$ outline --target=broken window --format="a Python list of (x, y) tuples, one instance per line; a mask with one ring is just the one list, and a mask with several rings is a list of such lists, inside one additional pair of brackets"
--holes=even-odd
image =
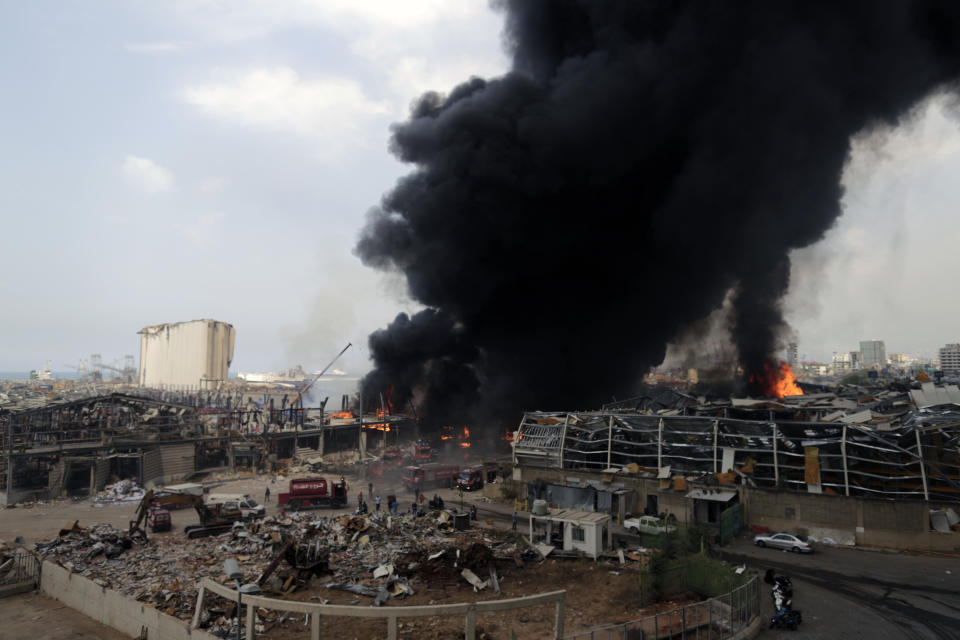
[(571, 536), (573, 541), (577, 541), (582, 542), (585, 540), (585, 529), (582, 527), (573, 525), (571, 531)]

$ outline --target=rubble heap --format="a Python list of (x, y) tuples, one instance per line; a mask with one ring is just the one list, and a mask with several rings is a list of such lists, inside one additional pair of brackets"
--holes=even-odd
[(137, 485), (133, 480), (125, 479), (105, 487), (103, 491), (99, 492), (94, 499), (95, 503), (140, 502), (145, 494), (145, 490)]
[[(222, 560), (235, 557), (244, 572), (244, 582), (257, 582), (266, 594), (288, 595), (304, 585), (342, 590), (373, 599), (373, 605), (415, 594), (415, 584), (468, 583), (475, 589), (499, 589), (494, 562), (499, 559), (522, 563), (522, 552), (517, 543), (498, 537), (505, 534), (475, 530), (454, 532), (448, 514), (439, 511), (420, 518), (413, 515), (391, 516), (379, 513), (361, 516), (319, 517), (298, 511), (283, 518), (271, 516), (258, 521), (238, 522), (231, 531), (213, 537), (190, 540), (182, 534), (152, 537), (147, 545), (136, 544), (126, 533), (102, 523), (84, 529), (73, 523), (52, 540), (34, 545), (37, 553), (97, 583), (185, 620), (193, 615), (199, 580), (205, 577), (224, 582)], [(226, 629), (233, 611), (210, 609), (203, 615), (206, 626)]]

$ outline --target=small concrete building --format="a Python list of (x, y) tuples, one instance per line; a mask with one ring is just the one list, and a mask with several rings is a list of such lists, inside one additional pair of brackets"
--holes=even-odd
[(559, 510), (553, 509), (542, 515), (530, 514), (529, 527), (530, 540), (536, 544), (555, 546), (555, 542), (560, 542), (563, 551), (578, 551), (591, 558), (597, 558), (604, 550), (612, 548), (612, 534), (610, 528), (611, 516), (603, 513), (587, 511)]

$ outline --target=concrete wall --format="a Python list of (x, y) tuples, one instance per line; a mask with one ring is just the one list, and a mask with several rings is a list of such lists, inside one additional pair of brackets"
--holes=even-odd
[(41, 591), (51, 597), (99, 622), (131, 636), (139, 636), (142, 627), (146, 627), (148, 640), (215, 640), (215, 636), (201, 630), (190, 630), (189, 623), (162, 613), (133, 599), (101, 586), (86, 578), (71, 572), (47, 560), (42, 564)]
[(801, 529), (817, 539), (831, 538), (839, 544), (876, 546), (903, 549), (960, 552), (960, 533), (941, 533), (930, 530), (929, 515), (930, 503), (912, 500), (875, 500), (837, 496), (795, 493), (756, 489), (740, 488), (745, 510), (745, 520), (748, 525), (760, 525), (772, 530), (796, 531)]
[(142, 387), (192, 390), (203, 388), (203, 381), (224, 381), (233, 356), (235, 331), (232, 325), (222, 322), (204, 319), (177, 323), (170, 323), (142, 328), (139, 333), (141, 337), (139, 383)]

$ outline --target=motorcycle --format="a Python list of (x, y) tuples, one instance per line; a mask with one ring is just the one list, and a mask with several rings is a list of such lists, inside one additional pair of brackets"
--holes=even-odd
[(784, 609), (779, 610), (771, 619), (769, 628), (785, 629), (796, 630), (802, 622), (802, 611), (796, 610)]

